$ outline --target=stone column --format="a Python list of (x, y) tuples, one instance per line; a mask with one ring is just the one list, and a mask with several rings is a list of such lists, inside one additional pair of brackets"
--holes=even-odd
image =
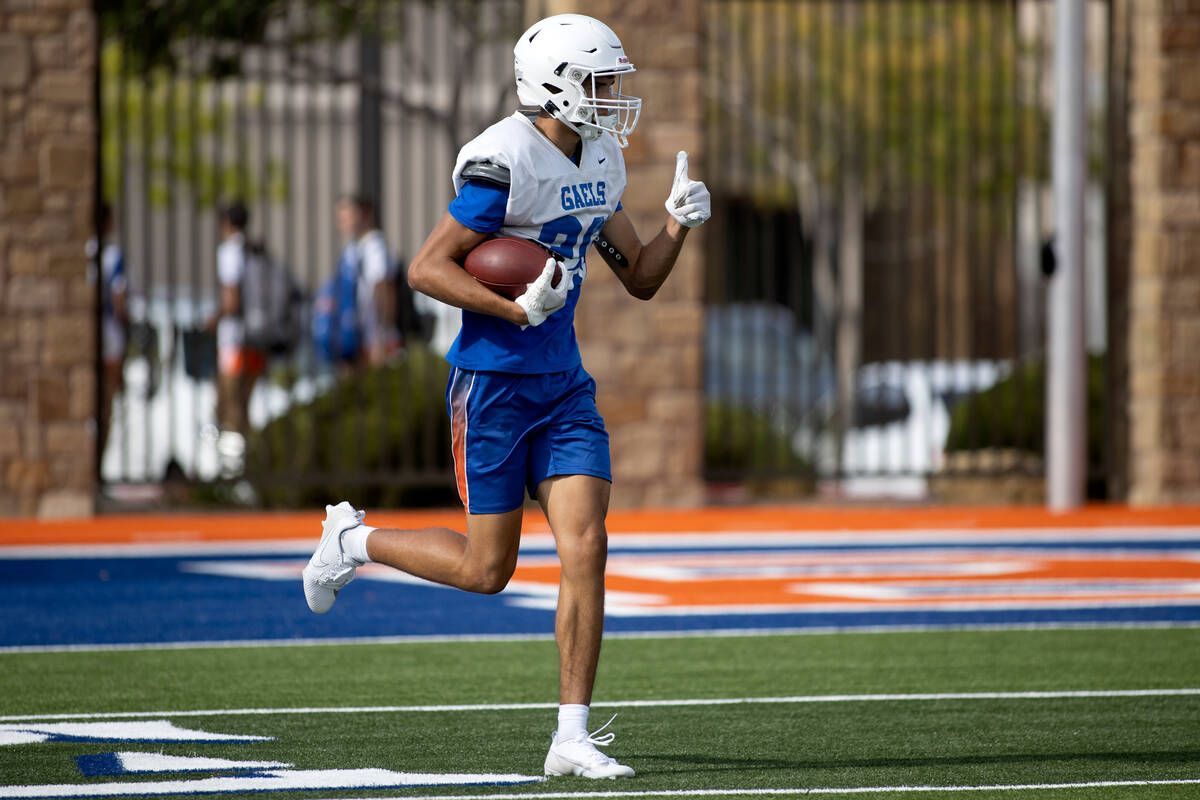
[(1126, 351), (1117, 357), (1117, 377), (1125, 379), (1112, 399), (1116, 418), (1127, 426), (1127, 439), (1114, 449), (1126, 458), (1113, 466), (1127, 487), (1127, 498), (1134, 506), (1200, 502), (1200, 0), (1119, 0), (1114, 9), (1114, 35), (1127, 36), (1128, 70), (1123, 100), (1127, 105), (1128, 162), (1120, 162), (1121, 149), (1114, 149), (1118, 190), (1126, 175), (1128, 196), (1115, 195), (1113, 273), (1118, 287), (1125, 287), (1125, 298), (1113, 298), (1118, 308), (1114, 323), (1127, 318), (1125, 330), (1113, 340)]
[(91, 513), (95, 489), (93, 416), (95, 407), (95, 290), (86, 277), (85, 243), (93, 231), (94, 152), (97, 130), (93, 100), (96, 48), (95, 21), (90, 0), (9, 0), (0, 6), (0, 516), (24, 515), (59, 516)]
[[(704, 502), (702, 358), (705, 227), (691, 231), (671, 277), (649, 303), (630, 298), (598, 253), (589, 252), (587, 285), (578, 308), (576, 326), (584, 364), (597, 381), (599, 406), (610, 432), (614, 474), (613, 502), (615, 506), (693, 506)], [(697, 0), (673, 3), (647, 0), (600, 0), (588, 3), (530, 0), (527, 22), (555, 13), (584, 13), (602, 20), (615, 30), (637, 70), (626, 90), (644, 99), (640, 121), (625, 153), (629, 185), (621, 203), (645, 243), (661, 231), (667, 219), (664, 204), (673, 180), (676, 153), (681, 149), (689, 152), (689, 174), (696, 179), (705, 179), (702, 28), (702, 3)]]

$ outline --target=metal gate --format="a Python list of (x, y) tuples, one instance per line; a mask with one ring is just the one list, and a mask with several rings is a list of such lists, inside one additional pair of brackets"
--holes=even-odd
[[(725, 0), (707, 3), (709, 167), (716, 206), (707, 286), (706, 371), (709, 435), (708, 476), (714, 480), (797, 478), (913, 497), (926, 497), (931, 476), (1041, 472), (1044, 274), (1053, 265), (1049, 139), (1052, 104), (1053, 3), (1048, 0)], [(1104, 149), (1108, 4), (1088, 5), (1089, 107), (1092, 123), (1088, 265), (1089, 350), (1104, 348)]]
[[(439, 218), (452, 194), (448, 170), (460, 145), (512, 107), (511, 46), (523, 23), (521, 0), (411, 2), (248, 4), (236, 15), (195, 14), (195, 3), (101, 7), (103, 42), (100, 75), (102, 183), (114, 224), (108, 243), (123, 252), (127, 315), (106, 304), (106, 313), (127, 327), (127, 346), (118, 367), (100, 374), (112, 409), (100, 419), (106, 440), (98, 459), (103, 504), (166, 499), (189, 503), (238, 500), (269, 505), (313, 505), (339, 496), (372, 505), (454, 498), (443, 398), (445, 366), (440, 356), (456, 326), (454, 310), (403, 296), (403, 346), (372, 366), (325, 364), (313, 343), (313, 302), (334, 272), (341, 244), (335, 224), (339, 199), (351, 194), (372, 200), (389, 254), (401, 267)], [(248, 212), (247, 239), (262, 243), (270, 263), (284, 265), (294, 278), (295, 335), (268, 362), (250, 390), (245, 430), (224, 430), (217, 417), (219, 364), (210, 320), (221, 299), (217, 281), (218, 209), (237, 202)]]

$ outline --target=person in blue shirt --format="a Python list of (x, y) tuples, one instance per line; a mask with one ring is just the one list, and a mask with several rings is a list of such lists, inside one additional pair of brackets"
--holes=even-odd
[[(408, 530), (374, 529), (347, 503), (328, 507), (321, 542), (304, 571), (303, 586), (310, 609), (324, 614), (361, 564), (376, 561), (425, 579), (474, 592), (494, 593), (504, 589), (515, 569), (526, 493), (540, 504), (554, 534), (562, 571), (555, 626), (560, 661), (558, 722), (544, 765), (545, 774), (605, 778), (633, 776), (634, 770), (596, 750), (613, 736), (586, 727), (602, 638), (607, 537), (605, 523), (612, 480), (608, 436), (595, 403), (595, 383), (581, 365), (573, 316), (587, 272), (586, 251), (594, 245), (630, 295), (646, 301), (654, 296), (670, 274), (687, 233), (710, 217), (709, 190), (687, 176), (687, 153), (679, 152), (664, 227), (645, 244), (619, 203), (626, 184), (622, 148), (635, 127), (642, 101), (621, 93), (621, 83), (634, 69), (612, 29), (587, 15), (565, 14), (541, 20), (523, 34), (514, 49), (515, 78), (523, 109), (489, 128), (461, 149), (452, 175), (457, 195), (411, 263), (408, 276), (412, 288), (463, 310), (462, 329), (446, 357), (453, 364), (446, 393), (458, 487), (467, 512), (466, 534), (446, 529)], [(540, 275), (515, 302), (484, 287), (459, 266), (468, 252), (495, 234), (535, 239), (553, 252)]]

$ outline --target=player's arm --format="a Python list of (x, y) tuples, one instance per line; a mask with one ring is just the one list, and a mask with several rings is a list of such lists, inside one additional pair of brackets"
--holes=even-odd
[(408, 280), (410, 287), (443, 302), (463, 309), (496, 316), (519, 325), (527, 324), (526, 313), (517, 303), (498, 294), (480, 284), (460, 266), (469, 251), (488, 238), (490, 234), (479, 232), (465, 226), (446, 212), (417, 252), (408, 269)]
[(241, 281), (244, 270), (244, 255), (238, 251), (219, 246), (217, 254), (217, 267), (219, 288), (218, 305), (207, 321), (205, 328), (210, 331), (215, 331), (221, 318), (238, 316), (241, 312)]
[(687, 153), (681, 151), (678, 155), (674, 182), (666, 206), (670, 216), (663, 228), (649, 243), (643, 244), (627, 214), (621, 208), (608, 220), (595, 243), (596, 248), (629, 293), (638, 299), (647, 300), (653, 297), (666, 280), (674, 266), (688, 230), (703, 223), (711, 215), (709, 192), (702, 182), (690, 180), (687, 175)]
[(605, 225), (595, 243), (597, 250), (616, 275), (629, 294), (641, 300), (650, 300), (666, 280), (673, 268), (688, 230), (671, 218), (650, 243), (643, 244), (626, 212), (622, 209), (613, 214)]

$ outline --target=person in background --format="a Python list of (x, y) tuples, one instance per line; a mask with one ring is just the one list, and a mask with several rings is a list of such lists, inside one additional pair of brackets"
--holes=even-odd
[(246, 230), (249, 218), (245, 204), (235, 200), (219, 210), (219, 233), (221, 241), (217, 249), (217, 273), (219, 289), (219, 307), (208, 323), (208, 330), (216, 330), (218, 361), (218, 385), (217, 420), (223, 434), (234, 433), (244, 437), (248, 430), (249, 399), (256, 380), (265, 371), (266, 355), (245, 343), (245, 328), (242, 316), (242, 285), (246, 274), (247, 252)]
[(87, 242), (86, 251), (89, 261), (89, 280), (100, 282), (101, 326), (101, 405), (98, 412), (97, 447), (101, 455), (105, 450), (110, 423), (114, 396), (123, 386), (123, 369), (127, 346), (129, 320), (127, 303), (128, 287), (123, 251), (116, 238), (113, 212), (109, 203), (103, 203), (98, 212), (99, 238), (93, 238)]
[(343, 196), (337, 204), (337, 227), (345, 243), (339, 262), (339, 276), (345, 269), (354, 279), (356, 288), (355, 297), (356, 320), (359, 337), (358, 363), (377, 365), (384, 362), (400, 348), (400, 340), (396, 320), (396, 285), (397, 265), (389, 254), (384, 236), (377, 223), (374, 204), (369, 197), (359, 194)]

